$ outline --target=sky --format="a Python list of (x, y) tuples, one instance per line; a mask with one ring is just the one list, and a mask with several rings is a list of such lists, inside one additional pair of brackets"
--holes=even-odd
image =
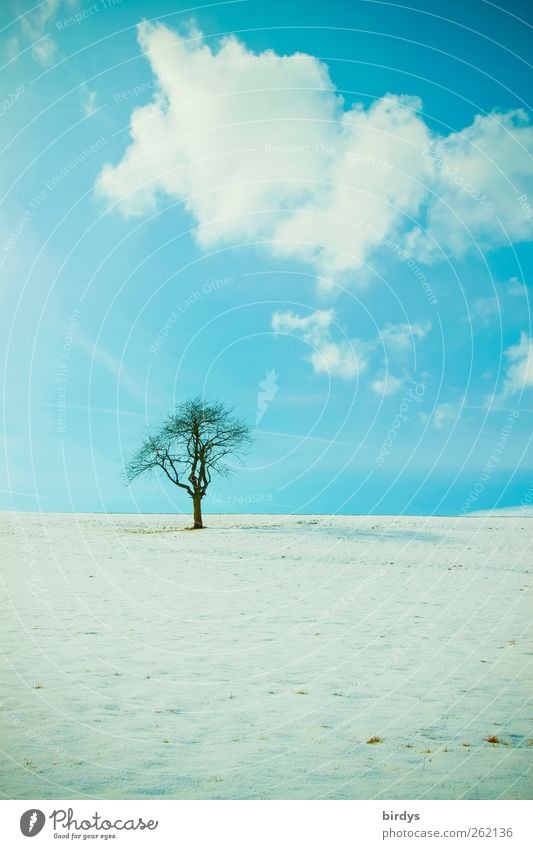
[(0, 328), (4, 441), (0, 462), (0, 510), (190, 512), (188, 495), (158, 476), (123, 485), (122, 465), (147, 432), (181, 401), (199, 394), (227, 402), (255, 429), (254, 447), (229, 480), (214, 480), (204, 502), (204, 512), (329, 513), (467, 515), (491, 509), (529, 510), (533, 501), (533, 348), (531, 318), (533, 207), (533, 129), (530, 122), (531, 67), (527, 62), (533, 14), (527, 2), (383, 2), (376, 0), (270, 3), (248, 0), (198, 5), (130, 0), (6, 0), (0, 10), (1, 79)]

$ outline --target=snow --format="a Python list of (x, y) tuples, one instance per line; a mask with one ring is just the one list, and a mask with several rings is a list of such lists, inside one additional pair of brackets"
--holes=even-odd
[[(527, 640), (532, 611), (528, 596), (533, 533), (533, 518), (476, 517), (210, 516), (205, 531), (186, 532), (184, 516), (0, 513), (0, 538), (3, 564), (0, 787), (4, 797), (21, 798), (527, 798), (531, 796), (531, 646)], [(493, 734), (500, 743), (485, 742)]]

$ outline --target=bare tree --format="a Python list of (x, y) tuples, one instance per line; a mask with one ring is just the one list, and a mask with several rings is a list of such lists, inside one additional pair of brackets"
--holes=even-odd
[(179, 404), (174, 413), (168, 416), (157, 431), (148, 433), (142, 446), (128, 461), (125, 468), (126, 479), (128, 483), (143, 474), (150, 473), (155, 469), (161, 469), (171, 482), (186, 491), (193, 500), (194, 529), (203, 529), (201, 504), (214, 473), (228, 477), (232, 471), (226, 460), (231, 456), (239, 458), (252, 441), (251, 430), (247, 424), (233, 416), (233, 409), (218, 401), (213, 402), (197, 397)]

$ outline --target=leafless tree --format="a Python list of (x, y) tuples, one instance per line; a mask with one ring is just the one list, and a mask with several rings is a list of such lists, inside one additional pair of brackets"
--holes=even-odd
[(157, 469), (162, 470), (172, 483), (186, 491), (193, 500), (194, 529), (203, 529), (201, 504), (214, 473), (228, 477), (232, 471), (226, 460), (231, 456), (239, 458), (252, 442), (251, 429), (246, 423), (233, 416), (233, 409), (221, 402), (210, 402), (200, 397), (179, 404), (174, 413), (168, 416), (157, 431), (149, 432), (139, 450), (131, 456), (125, 467), (126, 479), (128, 483), (141, 475)]

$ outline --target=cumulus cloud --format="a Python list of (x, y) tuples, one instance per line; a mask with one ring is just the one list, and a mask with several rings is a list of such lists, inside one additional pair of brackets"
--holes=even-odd
[(336, 342), (332, 338), (332, 334), (334, 322), (334, 310), (318, 310), (305, 317), (292, 312), (275, 312), (272, 317), (272, 328), (275, 333), (282, 333), (299, 337), (312, 349), (308, 358), (312, 365), (314, 372), (318, 374), (325, 373), (329, 375), (349, 379), (355, 378), (361, 373), (366, 370), (367, 364), (361, 350), (361, 344), (356, 340), (342, 339)]
[(503, 394), (504, 398), (517, 394), (528, 388), (533, 387), (533, 339), (528, 337), (527, 333), (522, 332), (519, 341), (516, 345), (510, 346), (504, 353), (507, 360), (507, 365), (503, 388)]
[[(283, 333), (296, 336), (312, 348), (307, 358), (312, 365), (315, 373), (323, 373), (347, 379), (357, 376), (367, 371), (372, 355), (386, 344), (396, 353), (395, 361), (405, 361), (405, 355), (416, 338), (423, 340), (431, 328), (431, 324), (386, 324), (374, 339), (368, 341), (352, 338), (342, 338), (342, 330), (336, 321), (334, 309), (315, 311), (305, 316), (290, 311), (273, 313), (271, 325), (275, 333)], [(381, 375), (373, 380), (370, 385), (373, 391), (381, 395), (391, 395), (400, 390), (407, 377), (400, 377), (389, 374), (386, 361)]]
[(256, 55), (234, 36), (224, 37), (217, 46), (207, 44), (197, 30), (178, 33), (163, 25), (144, 22), (138, 25), (138, 41), (155, 77), (153, 101), (132, 111), (129, 144), (120, 163), (103, 167), (97, 186), (98, 192), (130, 216), (154, 212), (162, 195), (182, 202), (195, 221), (198, 243), (205, 248), (235, 241), (259, 241), (277, 255), (310, 263), (325, 287), (344, 273), (360, 270), (386, 238), (393, 238), (417, 257), (429, 262), (441, 256), (432, 239), (449, 255), (462, 256), (473, 244), (461, 221), (482, 244), (503, 244), (506, 230), (513, 239), (529, 238), (531, 229), (517, 198), (530, 187), (531, 170), (525, 159), (533, 134), (522, 112), (477, 117), (468, 129), (443, 138), (432, 133), (419, 113), (419, 99), (387, 94), (367, 109), (359, 104), (347, 109), (330, 78), (328, 67), (315, 57), (301, 53), (280, 56), (270, 49)]
[(434, 139), (424, 153), (433, 163), (432, 193), (423, 212), (425, 227), (415, 227), (407, 236), (406, 243), (409, 251), (423, 261), (430, 262), (444, 255), (460, 257), (475, 246), (485, 250), (518, 241), (530, 240), (532, 234), (531, 221), (528, 216), (529, 204), (524, 202), (533, 193), (533, 171), (531, 157), (533, 150), (533, 128), (524, 109), (505, 113), (495, 112), (486, 116), (476, 116), (472, 124), (459, 133), (453, 133), (446, 137)]
[(300, 336), (308, 343), (314, 345), (319, 345), (325, 338), (329, 337), (331, 330), (331, 326), (334, 319), (334, 312), (332, 308), (327, 310), (317, 310), (306, 316), (302, 316), (296, 313), (290, 311), (284, 312), (275, 312), (272, 317), (272, 328), (276, 333), (281, 332)]
[(407, 352), (415, 346), (417, 340), (420, 341), (424, 339), (431, 329), (431, 322), (427, 321), (423, 323), (403, 323), (397, 324), (387, 323), (380, 332), (380, 337), (385, 347), (397, 352)]
[(402, 388), (405, 382), (403, 378), (396, 377), (387, 372), (382, 377), (375, 380), (371, 383), (372, 390), (377, 394), (381, 396), (389, 396), (394, 394)]

